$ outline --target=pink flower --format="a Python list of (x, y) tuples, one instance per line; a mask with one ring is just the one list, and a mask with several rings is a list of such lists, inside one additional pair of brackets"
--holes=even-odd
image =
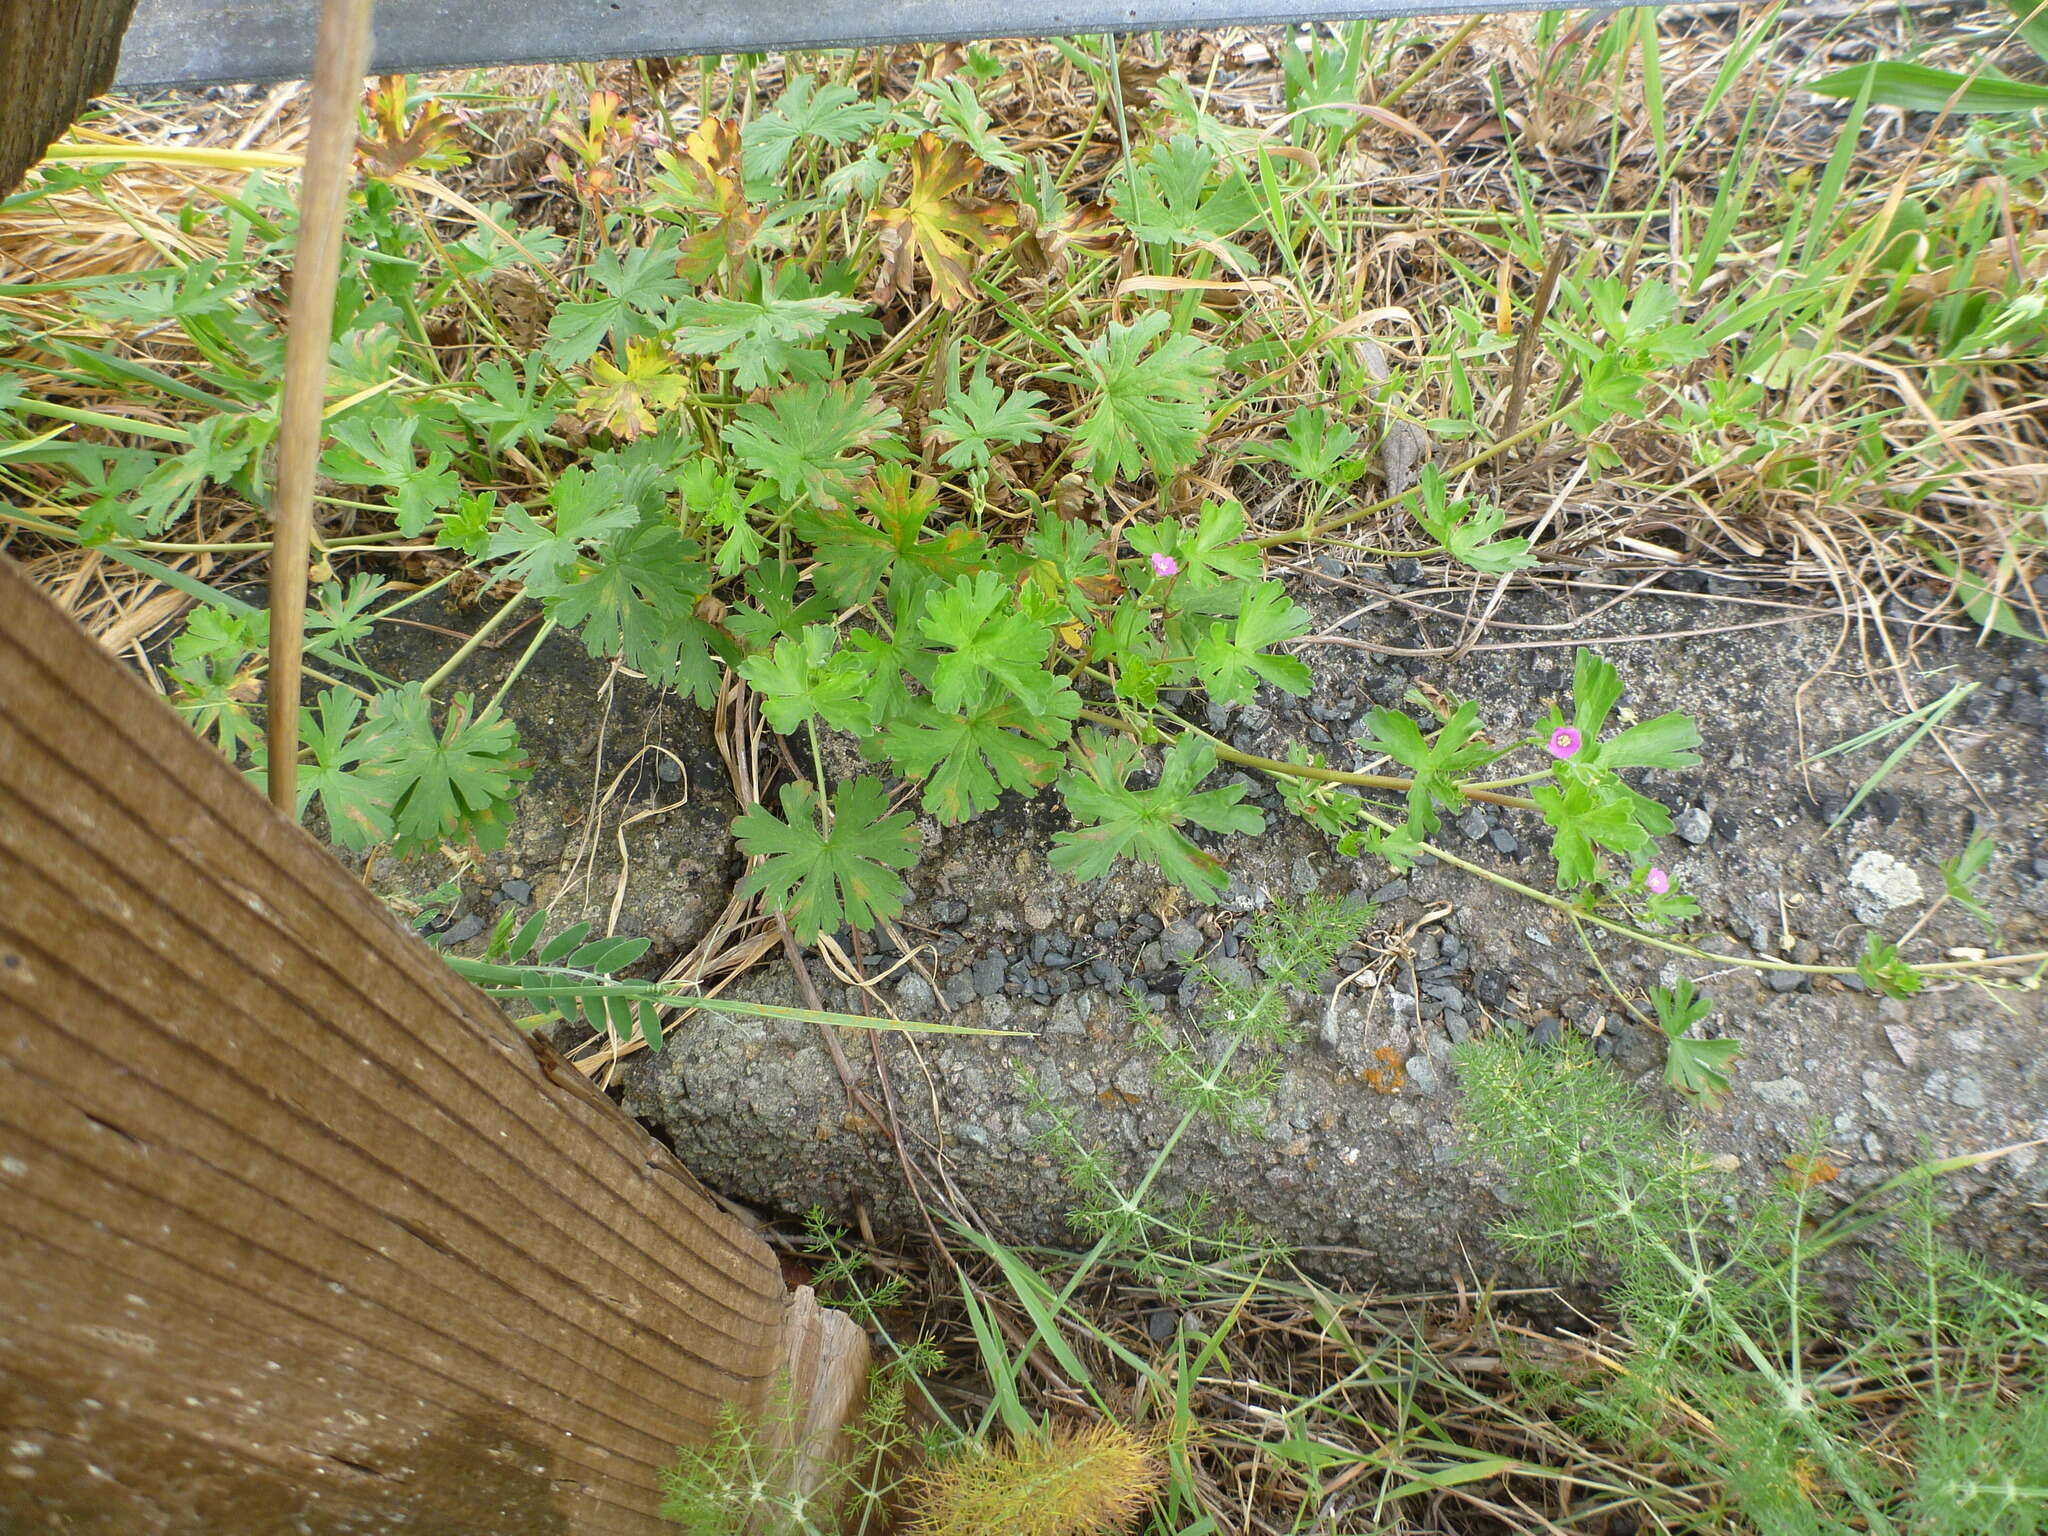
[(1560, 727), (1551, 734), (1546, 744), (1546, 750), (1556, 759), (1562, 761), (1572, 758), (1580, 751), (1582, 744), (1581, 732), (1571, 727)]
[(1156, 575), (1162, 578), (1169, 578), (1177, 575), (1180, 569), (1177, 563), (1171, 556), (1156, 552), (1150, 555), (1150, 563)]
[(1662, 868), (1653, 866), (1647, 871), (1646, 882), (1647, 889), (1653, 894), (1660, 896), (1668, 893), (1671, 884), (1669, 874)]

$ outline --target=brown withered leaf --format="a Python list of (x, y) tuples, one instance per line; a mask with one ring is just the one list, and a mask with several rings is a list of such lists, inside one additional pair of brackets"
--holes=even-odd
[(933, 298), (946, 310), (957, 310), (971, 294), (968, 279), (975, 249), (986, 251), (998, 247), (1018, 221), (1015, 203), (980, 198), (972, 190), (985, 166), (959, 145), (926, 131), (919, 138), (910, 153), (911, 185), (902, 205), (875, 209), (868, 217), (878, 225), (882, 257), (873, 294), (878, 305), (913, 297), (915, 262), (921, 257), (930, 277)]
[(1018, 205), (1018, 232), (1012, 243), (1012, 251), (1020, 268), (1037, 277), (1063, 271), (1072, 248), (1101, 255), (1114, 254), (1126, 238), (1107, 204), (1071, 204), (1061, 217), (1042, 225), (1030, 205)]
[(1137, 113), (1152, 106), (1156, 97), (1158, 82), (1169, 73), (1170, 67), (1166, 62), (1154, 62), (1139, 58), (1119, 58), (1116, 71), (1118, 87), (1116, 104), (1122, 120), (1123, 138), (1127, 141), (1138, 134)]
[(1783, 1159), (1783, 1165), (1788, 1171), (1792, 1187), (1801, 1190), (1811, 1189), (1821, 1184), (1834, 1181), (1840, 1176), (1841, 1168), (1825, 1157), (1803, 1154), (1794, 1154)]
[(763, 211), (749, 206), (740, 176), (741, 126), (738, 120), (706, 117), (684, 138), (682, 156), (664, 155), (661, 159), (672, 177), (671, 188), (684, 207), (704, 218), (706, 224), (684, 239), (677, 273), (697, 283), (711, 276), (722, 263), (745, 252), (763, 220)]

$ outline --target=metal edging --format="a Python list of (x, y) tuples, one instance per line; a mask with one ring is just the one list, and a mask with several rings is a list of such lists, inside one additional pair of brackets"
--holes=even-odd
[[(1566, 8), (1562, 0), (1378, 0), (1289, 11), (1274, 0), (1057, 0), (1050, 5), (1018, 0), (919, 0), (853, 4), (840, 0), (762, 0), (744, 7), (715, 0), (382, 0), (377, 11), (373, 72), (400, 73), (495, 65), (835, 48), (1024, 36), (1095, 34)], [(310, 71), (320, 0), (138, 0), (114, 82), (122, 89), (305, 79)]]

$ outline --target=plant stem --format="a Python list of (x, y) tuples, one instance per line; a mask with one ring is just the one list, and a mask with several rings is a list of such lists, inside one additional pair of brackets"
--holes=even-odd
[(494, 692), (486, 711), (495, 710), (500, 706), (504, 698), (542, 646), (556, 630), (556, 621), (551, 618), (545, 620), (520, 657)]
[(452, 655), (421, 684), (422, 695), (429, 696), (502, 626), (527, 598), (523, 589), (482, 624)]

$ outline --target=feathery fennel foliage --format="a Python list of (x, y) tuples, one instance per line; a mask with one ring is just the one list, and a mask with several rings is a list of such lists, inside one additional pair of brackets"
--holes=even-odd
[[(1841, 1211), (1821, 1192), (1836, 1172), (1816, 1143), (1787, 1162), (1789, 1176), (1765, 1196), (1748, 1198), (1683, 1128), (1667, 1129), (1634, 1090), (1578, 1046), (1537, 1054), (1504, 1042), (1472, 1043), (1457, 1053), (1472, 1152), (1504, 1173), (1521, 1212), (1500, 1228), (1507, 1245), (1559, 1274), (1614, 1276), (1607, 1300), (1628, 1347), (1598, 1378), (1572, 1380), (1539, 1371), (1529, 1387), (1587, 1430), (1712, 1491), (1719, 1503), (1699, 1530), (1752, 1529), (1764, 1536), (1971, 1532), (2015, 1536), (2048, 1531), (2048, 1303), (1941, 1241), (1933, 1179), (1977, 1159), (1928, 1163)], [(1851, 1263), (1863, 1276), (1852, 1298), (1840, 1303)]]
[(1157, 1053), (1153, 1076), (1163, 1094), (1182, 1105), (1184, 1111), (1138, 1179), (1126, 1183), (1112, 1157), (1079, 1138), (1071, 1109), (1050, 1100), (1027, 1073), (1023, 1081), (1031, 1110), (1049, 1123), (1039, 1142), (1058, 1162), (1080, 1202), (1068, 1220), (1095, 1241), (1088, 1264), (1121, 1257), (1140, 1280), (1172, 1296), (1200, 1279), (1197, 1272), (1207, 1263), (1252, 1267), (1284, 1256), (1252, 1223), (1198, 1198), (1165, 1209), (1149, 1197), (1153, 1184), (1196, 1119), (1206, 1116), (1238, 1134), (1254, 1134), (1281, 1065), (1276, 1049), (1294, 1040), (1285, 994), (1289, 988), (1313, 988), (1372, 915), (1369, 906), (1313, 894), (1261, 914), (1249, 935), (1262, 980), (1245, 980), (1198, 961), (1191, 969), (1206, 991), (1205, 1031), (1186, 1037), (1150, 1012), (1135, 993), (1127, 998), (1135, 1033)]

